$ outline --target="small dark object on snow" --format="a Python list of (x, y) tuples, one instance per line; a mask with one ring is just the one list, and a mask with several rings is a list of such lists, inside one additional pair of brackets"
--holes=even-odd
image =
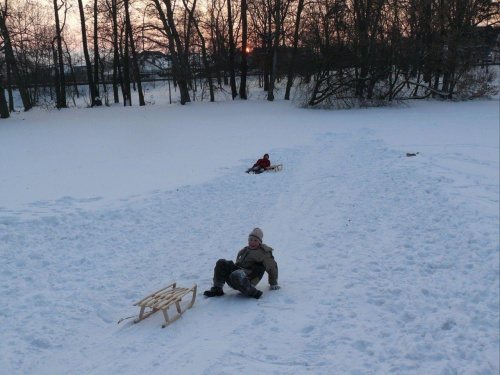
[(256, 289), (255, 292), (254, 292), (248, 296), (255, 298), (256, 299), (258, 299), (262, 296), (263, 292), (261, 291)]
[(419, 154), (419, 152), (415, 153), (406, 153), (407, 158), (408, 157), (412, 157), (415, 156)]
[(224, 295), (222, 288), (218, 287), (213, 287), (209, 290), (204, 292), (204, 296), (209, 297), (213, 297), (220, 296)]

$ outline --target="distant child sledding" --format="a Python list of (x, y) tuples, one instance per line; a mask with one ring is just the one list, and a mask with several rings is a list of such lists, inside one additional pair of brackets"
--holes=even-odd
[(246, 170), (246, 173), (250, 173), (259, 174), (266, 171), (278, 171), (282, 170), (283, 166), (282, 164), (278, 164), (272, 165), (269, 159), (269, 154), (266, 153), (262, 159), (258, 159), (258, 161), (250, 168)]
[(248, 238), (248, 245), (238, 252), (235, 263), (231, 260), (221, 259), (218, 260), (214, 269), (213, 287), (203, 293), (207, 297), (214, 297), (224, 295), (223, 286), (227, 283), (230, 287), (239, 291), (246, 296), (258, 299), (262, 296), (262, 292), (254, 287), (260, 282), (266, 271), (268, 274), (268, 280), (271, 290), (281, 289), (278, 283), (278, 267), (273, 255), (273, 249), (262, 243), (263, 233), (260, 228), (254, 228)]

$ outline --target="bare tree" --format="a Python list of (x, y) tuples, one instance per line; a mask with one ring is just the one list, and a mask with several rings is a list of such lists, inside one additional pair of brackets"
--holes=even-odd
[(7, 64), (9, 65), (20, 93), (25, 111), (32, 109), (32, 104), (25, 86), (18, 69), (17, 59), (15, 57), (12, 45), (8, 28), (6, 24), (7, 5), (6, 1), (5, 8), (0, 8), (0, 28), (4, 41), (4, 47), (6, 59)]
[(242, 54), (241, 63), (241, 74), (239, 94), (241, 99), (247, 99), (246, 87), (247, 81), (247, 69), (248, 71), (247, 62), (247, 48), (248, 32), (247, 9), (247, 0), (241, 0), (241, 11), (242, 33), (242, 39), (241, 56)]
[[(58, 109), (67, 107), (66, 94), (66, 77), (64, 69), (64, 64), (62, 42), (62, 32), (65, 22), (67, 10), (67, 5), (64, 0), (61, 1), (61, 5), (59, 5), (57, 0), (53, 0), (56, 34), (53, 39), (57, 45), (57, 50), (54, 46), (53, 50), (56, 78), (56, 106)], [(64, 6), (64, 20), (62, 26), (61, 25), (59, 17), (59, 10), (63, 8)]]
[[(271, 49), (272, 19), (271, 0), (256, 0), (247, 3), (253, 31), (256, 37), (255, 37), (260, 43), (260, 48), (256, 49), (259, 51), (258, 59), (259, 69), (259, 86), (263, 86), (263, 90), (267, 92), (269, 88), (269, 78)], [(261, 78), (262, 76), (263, 85), (261, 85)]]
[(205, 70), (206, 78), (209, 84), (210, 100), (212, 103), (215, 100), (213, 83), (212, 78), (212, 70), (209, 63), (208, 58), (205, 38), (200, 28), (198, 20), (194, 17), (194, 12), (196, 8), (196, 0), (193, 1), (193, 5), (191, 9), (189, 9), (189, 6), (186, 0), (183, 0), (184, 5), (186, 10), (187, 10), (199, 37), (201, 42), (202, 54), (202, 58)]
[(233, 27), (232, 8), (231, 0), (227, 0), (228, 28), (229, 26), (229, 62), (230, 82), (232, 98), (234, 99), (237, 95), (236, 81), (235, 76), (235, 44), (233, 31)]
[(92, 72), (92, 66), (88, 49), (86, 28), (84, 10), (82, 0), (78, 0), (82, 37), (82, 43), (85, 60), (86, 66), (88, 85), (89, 83), (89, 90), (91, 98), (91, 107), (94, 107), (96, 104), (96, 99), (99, 95), (94, 83)]
[(300, 24), (302, 12), (304, 8), (304, 0), (299, 0), (298, 3), (296, 14), (294, 33), (293, 40), (293, 47), (291, 60), (288, 71), (287, 78), (287, 83), (285, 95), (285, 100), (290, 100), (290, 93), (294, 78), (294, 71), (297, 57), (300, 28)]
[(132, 106), (131, 91), (131, 87), (130, 76), (131, 78), (130, 69), (129, 42), (130, 39), (128, 27), (124, 26), (124, 42), (120, 43), (121, 53), (123, 64), (123, 84), (122, 89), (124, 100), (124, 106)]
[(139, 105), (141, 106), (145, 106), (144, 94), (143, 92), (138, 61), (137, 52), (135, 47), (134, 38), (134, 34), (132, 28), (130, 19), (129, 6), (129, 0), (124, 0), (125, 7), (126, 21), (127, 33), (130, 38), (130, 46), (132, 54), (132, 58), (134, 69), (134, 73), (135, 81), (138, 85)]
[(211, 0), (209, 4), (209, 19), (207, 22), (212, 51), (211, 55), (213, 56), (215, 75), (219, 87), (229, 84), (227, 79), (228, 65), (228, 42), (229, 38), (228, 33), (228, 25), (225, 8), (226, 9), (224, 0)]
[(123, 87), (123, 80), (122, 67), (120, 59), (119, 45), (119, 41), (118, 10), (118, 0), (105, 0), (105, 5), (108, 11), (109, 17), (112, 24), (112, 30), (111, 41), (113, 53), (113, 74), (112, 79), (113, 93), (114, 103), (119, 103), (119, 86)]
[(209, 19), (207, 22), (211, 45), (212, 52), (211, 53), (212, 56), (215, 74), (218, 86), (221, 87), (223, 82), (221, 78), (224, 78), (224, 84), (227, 84), (227, 79), (225, 74), (226, 68), (223, 57), (225, 54), (226, 49), (225, 45), (226, 37), (226, 27), (227, 23), (224, 17), (224, 3), (220, 0), (211, 0), (208, 5), (209, 7)]
[[(93, 79), (95, 91), (96, 98), (93, 100), (95, 100), (100, 96), (99, 91), (99, 54), (98, 31), (98, 18), (99, 14), (98, 7), (98, 0), (94, 0), (93, 7), (93, 36), (94, 58), (94, 72), (93, 70), (94, 75)], [(102, 103), (100, 97), (98, 103)]]
[(179, 86), (180, 96), (180, 101), (182, 105), (191, 101), (188, 88), (186, 74), (188, 67), (186, 66), (187, 62), (182, 58), (184, 55), (184, 51), (174, 20), (174, 14), (171, 2), (170, 0), (162, 0), (166, 8), (166, 14), (159, 0), (152, 0), (156, 8), (166, 34), (168, 39), (168, 43), (171, 56), (174, 78)]
[(274, 93), (275, 83), (277, 71), (278, 52), (280, 39), (281, 25), (281, 13), (280, 15), (281, 7), (281, 0), (275, 0), (274, 16), (275, 20), (275, 29), (274, 33), (269, 36), (273, 41), (273, 52), (272, 59), (271, 72), (268, 92), (267, 101), (274, 101)]

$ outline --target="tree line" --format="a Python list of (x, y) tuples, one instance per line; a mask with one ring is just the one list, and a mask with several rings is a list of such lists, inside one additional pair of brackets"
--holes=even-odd
[(446, 99), (486, 96), (494, 92), (493, 72), (476, 68), (500, 47), (500, 1), (484, 0), (30, 0), (2, 0), (0, 11), (0, 114), (4, 119), (14, 109), (13, 91), (18, 90), (25, 110), (44, 102), (62, 109), (79, 94), (76, 70), (84, 67), (89, 106), (116, 103), (132, 105), (131, 90), (137, 90), (140, 106), (145, 105), (140, 60), (149, 53), (160, 52), (169, 59), (165, 73), (179, 92), (181, 105), (191, 101), (199, 81), (207, 92), (212, 102), (217, 91), (229, 87), (231, 98), (247, 99), (249, 74), (258, 76), (260, 86), (270, 101), (274, 100), (277, 84), (283, 82), (284, 98), (290, 100), (292, 88), (305, 106), (350, 107), (356, 105), (376, 105), (399, 100), (426, 98), (430, 96)]

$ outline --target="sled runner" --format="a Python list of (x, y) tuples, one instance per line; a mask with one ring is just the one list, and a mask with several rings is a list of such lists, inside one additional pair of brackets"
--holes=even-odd
[[(141, 307), (139, 318), (133, 322), (137, 323), (148, 317), (154, 313), (160, 310), (162, 311), (166, 321), (167, 322), (161, 326), (164, 328), (176, 320), (187, 310), (193, 306), (196, 298), (197, 284), (190, 288), (185, 288), (177, 287), (175, 282), (157, 291), (133, 305)], [(181, 299), (191, 292), (192, 292), (192, 296), (191, 300), (187, 306), (181, 309)], [(169, 317), (168, 312), (169, 307), (175, 304), (177, 314), (172, 318)], [(150, 308), (152, 310), (144, 314), (146, 307)]]
[(271, 171), (275, 172), (280, 171), (283, 169), (283, 164), (274, 164), (270, 166), (269, 166), (266, 171), (266, 172)]

